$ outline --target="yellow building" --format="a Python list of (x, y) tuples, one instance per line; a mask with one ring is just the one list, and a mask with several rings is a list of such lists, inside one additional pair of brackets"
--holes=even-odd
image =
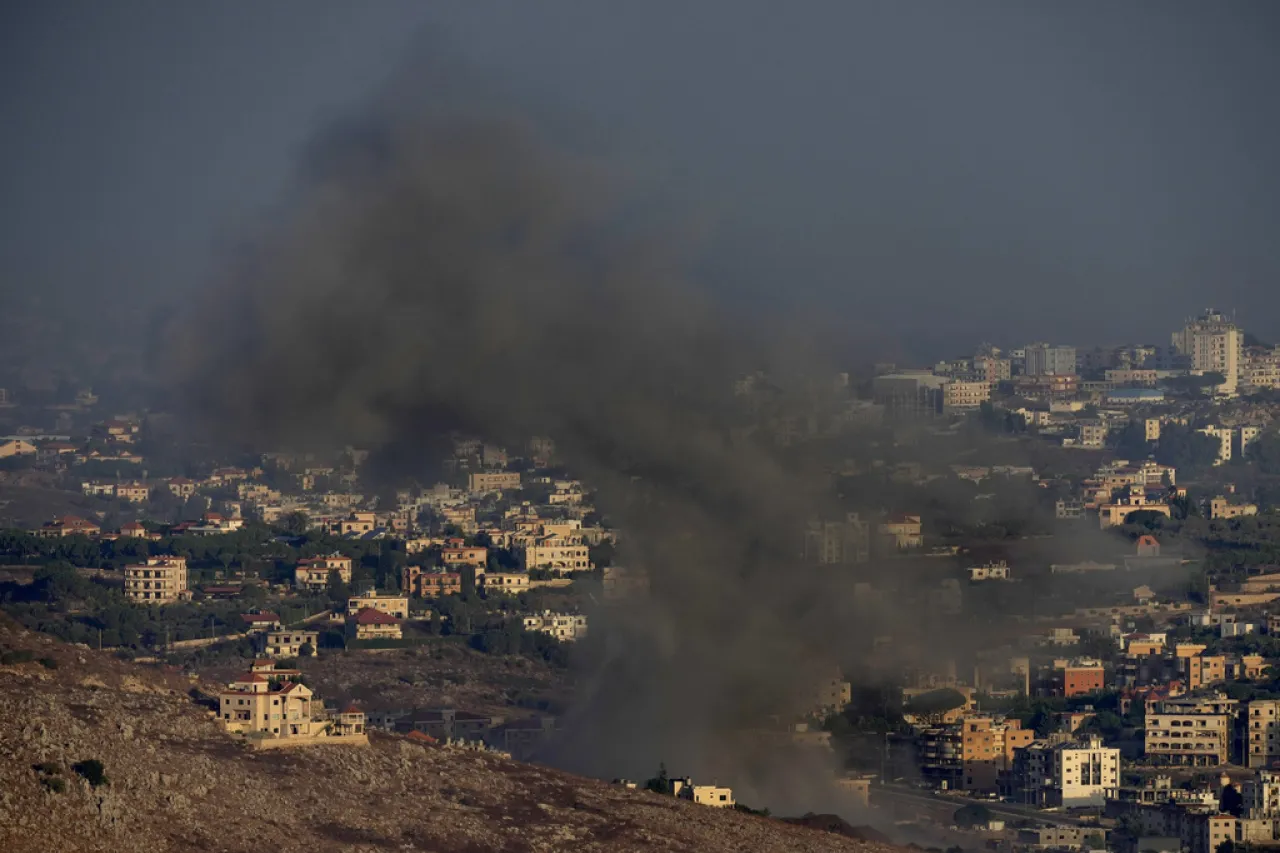
[(300, 559), (295, 570), (295, 587), (315, 592), (326, 590), (331, 572), (337, 572), (343, 583), (351, 583), (353, 559), (336, 552), (329, 555)]
[(514, 594), (531, 588), (528, 573), (518, 572), (511, 573), (487, 573), (481, 578), (484, 588)]
[(964, 381), (952, 379), (944, 387), (944, 409), (953, 411), (978, 409), (984, 402), (990, 401), (991, 385), (985, 381)]
[(370, 608), (363, 608), (347, 619), (347, 634), (358, 640), (370, 640), (387, 639), (398, 640), (402, 639), (402, 632), (400, 620), (386, 613)]
[(561, 573), (570, 572), (589, 571), (595, 568), (590, 559), (588, 546), (557, 536), (544, 536), (525, 546), (522, 555), (522, 568), (526, 570), (536, 568), (547, 569)]
[(407, 596), (395, 595), (380, 595), (375, 592), (367, 592), (366, 594), (349, 597), (347, 605), (348, 613), (354, 614), (366, 609), (371, 609), (389, 615), (398, 619), (408, 619), (409, 600)]
[(125, 580), (124, 593), (130, 601), (148, 604), (167, 604), (189, 596), (188, 587), (188, 571), (185, 557), (163, 556), (150, 558), (143, 564), (127, 565), (124, 570)]
[(469, 489), (472, 493), (498, 491), (509, 489), (519, 489), (521, 485), (521, 478), (519, 472), (507, 472), (478, 472), (470, 474), (468, 483)]

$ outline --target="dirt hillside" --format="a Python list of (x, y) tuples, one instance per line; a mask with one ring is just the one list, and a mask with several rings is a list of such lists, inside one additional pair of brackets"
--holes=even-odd
[(222, 733), (209, 712), (189, 697), (193, 682), (181, 673), (123, 662), (102, 653), (65, 645), (0, 618), (0, 679), (0, 849), (10, 853), (43, 853), (50, 850), (155, 853), (162, 851), (433, 851), (437, 853), (564, 851), (854, 851), (877, 853), (896, 849), (751, 815), (714, 809), (478, 753), (460, 752), (390, 736), (375, 736), (370, 747), (328, 746), (261, 752), (245, 750)]

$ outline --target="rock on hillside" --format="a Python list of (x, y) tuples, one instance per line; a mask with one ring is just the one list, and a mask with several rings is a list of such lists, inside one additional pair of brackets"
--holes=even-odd
[(894, 848), (751, 815), (713, 809), (478, 753), (453, 751), (392, 736), (374, 737), (371, 747), (329, 746), (262, 752), (245, 750), (222, 733), (208, 711), (187, 697), (192, 683), (180, 673), (126, 663), (81, 647), (68, 646), (0, 618), (0, 750), (0, 849), (10, 853), (43, 853), (48, 850), (156, 853), (160, 851), (435, 851), (441, 853), (564, 851), (890, 851)]

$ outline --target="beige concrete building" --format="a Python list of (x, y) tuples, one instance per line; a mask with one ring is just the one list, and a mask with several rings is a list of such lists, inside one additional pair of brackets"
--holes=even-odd
[(315, 592), (326, 590), (331, 572), (337, 572), (343, 583), (351, 583), (353, 563), (350, 557), (335, 552), (328, 555), (299, 559), (295, 572), (294, 583), (297, 588)]
[(689, 777), (669, 779), (669, 790), (671, 795), (681, 799), (689, 800), (699, 804), (720, 808), (733, 808), (735, 803), (731, 789), (714, 785), (694, 785)]
[(398, 640), (402, 639), (402, 628), (400, 619), (378, 610), (371, 608), (363, 608), (347, 619), (347, 635), (359, 640), (374, 640), (385, 639)]
[(898, 514), (889, 517), (878, 526), (880, 535), (892, 538), (898, 550), (907, 550), (923, 547), (924, 541), (921, 516), (910, 514)]
[(303, 646), (309, 646), (313, 654), (318, 647), (318, 632), (302, 630), (270, 630), (265, 635), (263, 654), (272, 658), (295, 658), (300, 656)]
[(944, 409), (950, 411), (960, 411), (976, 409), (990, 400), (991, 386), (987, 381), (964, 381), (953, 379), (945, 384), (943, 391), (944, 401)]
[(348, 613), (357, 613), (364, 609), (371, 609), (401, 619), (408, 619), (408, 596), (402, 595), (382, 595), (371, 591), (360, 595), (354, 595), (349, 598), (347, 604)]
[(468, 483), (469, 491), (473, 493), (484, 493), (509, 489), (519, 489), (521, 485), (521, 475), (517, 472), (496, 471), (498, 472), (477, 472), (469, 474)]
[(150, 558), (143, 564), (127, 565), (124, 570), (125, 580), (124, 591), (127, 599), (134, 602), (148, 604), (168, 604), (189, 597), (187, 563), (184, 557), (164, 556)]
[(521, 555), (522, 568), (527, 571), (534, 568), (547, 569), (561, 573), (588, 571), (595, 568), (590, 559), (588, 546), (557, 536), (544, 536), (525, 546)]
[(513, 594), (530, 589), (530, 580), (527, 573), (519, 572), (504, 573), (487, 573), (481, 578), (484, 589)]
[(1163, 700), (1155, 713), (1147, 713), (1146, 720), (1144, 751), (1147, 758), (1171, 764), (1199, 766), (1216, 766), (1229, 763), (1232, 725), (1236, 712), (1236, 701), (1222, 696), (1195, 697), (1189, 696)]
[(849, 513), (844, 520), (831, 522), (815, 521), (810, 522), (805, 534), (804, 547), (806, 560), (821, 565), (835, 565), (863, 563), (870, 559), (870, 538), (869, 525), (860, 519), (858, 513)]
[(1280, 757), (1280, 700), (1254, 700), (1248, 702), (1244, 716), (1246, 729), (1245, 734), (1245, 761), (1249, 768), (1270, 768)]
[(1243, 332), (1232, 322), (1227, 320), (1220, 312), (1209, 310), (1202, 316), (1188, 321), (1183, 329), (1172, 334), (1172, 342), (1176, 351), (1190, 358), (1192, 370), (1219, 373), (1224, 377), (1224, 383), (1217, 388), (1219, 393), (1230, 396), (1237, 394), (1244, 362)]
[(1270, 349), (1253, 347), (1246, 350), (1243, 363), (1241, 385), (1253, 389), (1273, 389), (1280, 388), (1280, 346)]
[(1144, 487), (1138, 486), (1131, 486), (1129, 495), (1118, 502), (1102, 504), (1099, 508), (1099, 522), (1102, 529), (1124, 524), (1126, 519), (1135, 512), (1143, 511), (1159, 513), (1167, 517), (1171, 517), (1171, 507), (1166, 503), (1147, 500)]
[(1211, 519), (1229, 519), (1257, 515), (1258, 507), (1254, 504), (1247, 503), (1241, 504), (1233, 504), (1226, 497), (1219, 496), (1210, 500)]
[(456, 570), (463, 566), (469, 566), (483, 570), (487, 566), (488, 556), (488, 550), (484, 547), (453, 547), (441, 549), (441, 558), (446, 567), (452, 570)]

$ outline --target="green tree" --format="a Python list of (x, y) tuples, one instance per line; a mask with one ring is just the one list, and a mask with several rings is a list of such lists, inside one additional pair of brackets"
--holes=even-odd
[(341, 575), (336, 569), (329, 573), (326, 589), (327, 596), (332, 605), (344, 605), (350, 597), (350, 589), (347, 583), (343, 581)]
[(664, 762), (660, 762), (660, 765), (657, 774), (646, 781), (645, 786), (645, 790), (663, 794), (668, 793), (670, 789), (668, 772)]

